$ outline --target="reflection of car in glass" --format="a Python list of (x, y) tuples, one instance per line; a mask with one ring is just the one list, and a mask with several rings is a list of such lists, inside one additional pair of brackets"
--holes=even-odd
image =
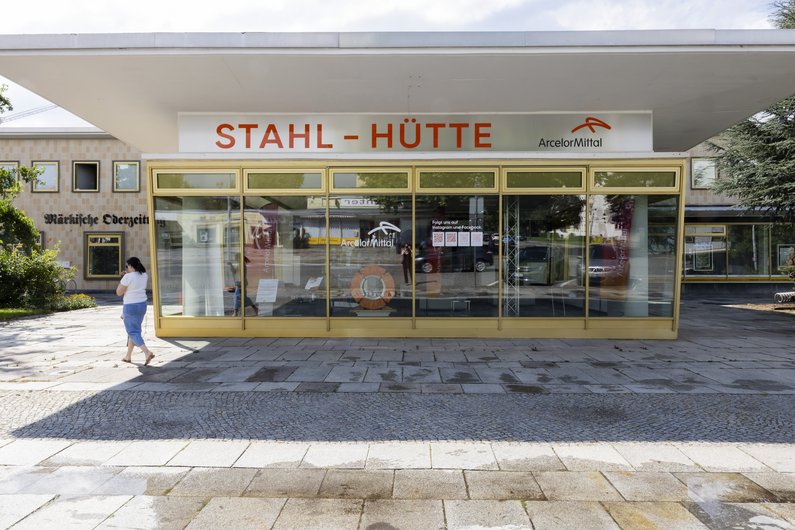
[(493, 251), (487, 246), (477, 247), (442, 247), (420, 246), (417, 250), (417, 255), (415, 259), (415, 269), (419, 272), (427, 273), (436, 272), (457, 272), (470, 271), (483, 272), (494, 263)]
[[(520, 249), (506, 249), (505, 254), (506, 260), (504, 269), (505, 277), (514, 283), (522, 285), (529, 285), (534, 284), (546, 285), (550, 284), (550, 247), (547, 245), (533, 245), (519, 248)], [(512, 255), (513, 252), (518, 252), (517, 256)]]
[(625, 283), (628, 277), (628, 261), (624, 258), (620, 257), (618, 250), (615, 246), (608, 244), (595, 244), (590, 246), (589, 253), (588, 273), (589, 283), (592, 285), (616, 285)]

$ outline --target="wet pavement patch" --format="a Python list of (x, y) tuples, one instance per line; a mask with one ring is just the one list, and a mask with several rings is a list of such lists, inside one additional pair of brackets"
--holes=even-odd
[(259, 370), (246, 379), (247, 382), (281, 382), (286, 381), (289, 376), (298, 368), (293, 366), (291, 367), (271, 367), (263, 368)]

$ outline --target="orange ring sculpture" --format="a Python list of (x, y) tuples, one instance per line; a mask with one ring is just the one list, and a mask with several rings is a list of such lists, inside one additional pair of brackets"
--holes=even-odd
[(370, 310), (377, 310), (383, 308), (391, 301), (395, 294), (395, 283), (392, 275), (381, 266), (373, 265), (369, 265), (361, 268), (354, 276), (351, 283), (351, 294), (354, 299), (362, 308)]

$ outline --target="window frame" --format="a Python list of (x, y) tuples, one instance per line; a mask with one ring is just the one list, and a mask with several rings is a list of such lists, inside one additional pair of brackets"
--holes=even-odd
[[(153, 196), (218, 196), (241, 195), (241, 170), (239, 167), (227, 168), (221, 167), (205, 168), (185, 167), (182, 166), (178, 167), (160, 167), (151, 170), (151, 187)], [(158, 176), (162, 174), (230, 174), (234, 175), (234, 183), (233, 187), (227, 188), (181, 188), (161, 187), (158, 183)]]
[[(118, 280), (123, 269), (125, 244), (125, 232), (121, 231), (87, 231), (83, 233), (83, 276), (86, 281), (97, 281)], [(119, 247), (118, 271), (116, 274), (98, 275), (91, 275), (89, 266), (91, 249), (99, 247)], [(118, 237), (118, 243), (91, 243), (90, 237)]]
[[(243, 193), (249, 195), (311, 195), (326, 194), (328, 188), (327, 183), (329, 179), (327, 170), (324, 168), (245, 168), (243, 171)], [(321, 177), (320, 188), (262, 188), (249, 186), (249, 174), (263, 174), (261, 173), (282, 174), (296, 174), (319, 173)]]
[[(583, 166), (505, 166), (501, 168), (500, 183), (500, 189), (503, 194), (538, 195), (579, 194), (586, 194), (587, 171), (587, 167)], [(508, 177), (510, 173), (557, 173), (555, 172), (566, 173), (580, 172), (581, 176), (581, 185), (577, 187), (508, 187)]]
[[(476, 165), (468, 165), (464, 167), (459, 166), (451, 167), (438, 166), (420, 167), (416, 169), (414, 179), (414, 186), (417, 194), (435, 194), (439, 193), (450, 194), (495, 194), (500, 192), (500, 171), (499, 167), (493, 166), (480, 167)], [(494, 182), (493, 186), (480, 188), (468, 187), (455, 188), (447, 187), (423, 187), (421, 184), (421, 174), (430, 172), (449, 173), (462, 173), (491, 172), (494, 177)]]
[[(98, 193), (100, 190), (100, 162), (96, 160), (91, 161), (87, 160), (74, 160), (72, 163), (72, 193)], [(77, 165), (94, 166), (96, 169), (96, 188), (78, 188), (77, 175)]]
[(5, 169), (13, 173), (17, 181), (19, 181), (19, 172), (20, 162), (12, 160), (0, 160), (0, 168)]
[[(346, 167), (339, 166), (335, 167), (329, 167), (327, 175), (329, 194), (371, 195), (384, 195), (395, 194), (400, 195), (412, 193), (414, 188), (413, 184), (414, 176), (412, 169), (408, 167), (386, 167), (382, 166), (366, 167)], [(407, 178), (407, 183), (406, 187), (392, 188), (339, 188), (334, 185), (334, 176), (339, 173), (366, 173), (370, 174), (385, 173), (405, 173)]]
[[(674, 165), (664, 165), (620, 166), (612, 165), (593, 165), (589, 167), (588, 185), (589, 189), (589, 193), (594, 194), (622, 195), (623, 194), (656, 194), (661, 195), (676, 194), (680, 193), (681, 186), (682, 166)], [(649, 173), (674, 172), (674, 186), (668, 186), (644, 187), (634, 186), (617, 186), (615, 187), (596, 185), (596, 174), (601, 172), (632, 173)]]
[[(114, 160), (112, 168), (112, 191), (115, 193), (136, 193), (140, 192), (141, 170), (141, 165), (140, 161), (130, 160)], [(120, 164), (134, 164), (137, 166), (136, 183), (135, 189), (120, 189), (117, 185), (117, 169)]]
[(59, 193), (60, 189), (60, 162), (53, 160), (36, 160), (31, 162), (31, 168), (39, 168), (51, 166), (55, 166), (55, 188), (38, 188), (36, 180), (31, 182), (31, 193)]
[[(690, 177), (690, 185), (692, 190), (710, 190), (713, 182), (717, 181), (718, 177), (717, 159), (714, 157), (692, 157), (690, 163), (691, 176)], [(695, 163), (702, 161), (711, 161), (714, 172), (713, 180), (708, 185), (696, 185), (696, 178)]]

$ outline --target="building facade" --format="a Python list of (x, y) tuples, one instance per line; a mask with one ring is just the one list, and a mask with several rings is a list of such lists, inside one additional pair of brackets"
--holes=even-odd
[[(297, 34), (162, 34), (75, 36), (0, 36), (0, 71), (141, 150), (140, 190), (146, 190), (146, 223), (136, 211), (122, 210), (121, 221), (148, 227), (157, 333), (161, 336), (317, 336), (675, 338), (681, 281), (724, 281), (735, 278), (776, 280), (773, 266), (788, 243), (753, 223), (741, 226), (702, 214), (685, 222), (685, 193), (699, 199), (709, 164), (689, 158), (688, 149), (787, 95), (795, 84), (795, 31), (670, 31), (672, 32)], [(99, 194), (102, 167), (112, 182), (124, 182), (132, 167), (81, 159), (70, 173), (73, 198)], [(87, 237), (86, 272), (93, 278), (97, 272), (89, 245), (119, 244), (111, 234)], [(65, 218), (71, 225), (106, 218), (103, 213)], [(64, 79), (56, 87), (47, 73), (56, 66)], [(728, 206), (703, 204), (696, 209), (722, 211)], [(44, 175), (51, 194), (55, 177)], [(110, 198), (134, 195), (110, 191)]]

